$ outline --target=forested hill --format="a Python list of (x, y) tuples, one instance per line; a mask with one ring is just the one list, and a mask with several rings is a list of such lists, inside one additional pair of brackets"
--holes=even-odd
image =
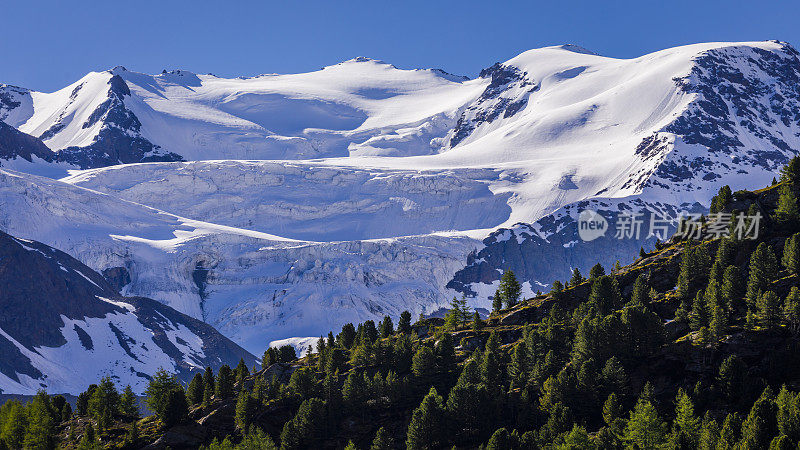
[[(762, 190), (734, 192), (724, 187), (712, 203), (712, 213), (761, 215), (758, 239), (723, 238), (694, 240), (676, 236), (627, 266), (606, 270), (596, 265), (586, 279), (577, 271), (567, 283), (556, 282), (550, 293), (518, 302), (519, 288), (509, 271), (498, 293), (497, 310), (484, 322), (456, 299), (447, 319), (422, 319), (413, 324), (407, 312), (396, 325), (388, 318), (377, 325), (370, 321), (321, 338), (312, 354), (297, 361), (291, 349), (271, 350), (264, 355), (265, 369), (252, 374), (244, 364), (199, 375), (185, 388), (164, 372), (157, 375), (150, 384), (147, 402), (156, 415), (139, 420), (108, 379), (81, 395), (74, 413), (59, 399), (40, 394), (26, 407), (10, 401), (0, 409), (0, 437), (9, 449), (30, 441), (72, 449), (103, 445), (114, 448), (304, 448), (483, 448), (502, 449), (553, 448), (795, 448), (800, 440), (800, 369), (800, 291), (797, 287), (800, 268), (800, 218), (796, 195), (800, 185), (800, 159), (795, 159), (785, 168), (780, 181)], [(711, 216), (703, 222), (705, 232), (716, 227)]]

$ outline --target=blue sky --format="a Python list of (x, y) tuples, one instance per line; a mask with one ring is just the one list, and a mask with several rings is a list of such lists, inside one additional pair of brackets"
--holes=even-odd
[(219, 1), (136, 0), (132, 2), (4, 0), (0, 52), (0, 81), (49, 92), (61, 88), (91, 70), (104, 70), (120, 64), (134, 71), (153, 73), (176, 68), (227, 76), (310, 71), (357, 56), (379, 58), (402, 68), (437, 67), (453, 73), (474, 76), (483, 68), (531, 48), (572, 42), (607, 56), (633, 57), (668, 47), (695, 42), (779, 39), (800, 47), (800, 2), (738, 1), (534, 1), (472, 0), (450, 1), (347, 1), (343, 0)]

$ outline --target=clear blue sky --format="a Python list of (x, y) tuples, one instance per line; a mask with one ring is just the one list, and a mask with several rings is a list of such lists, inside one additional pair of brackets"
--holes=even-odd
[(564, 43), (574, 43), (610, 57), (633, 57), (671, 46), (705, 41), (781, 39), (800, 47), (800, 2), (791, 1), (600, 1), (511, 1), (495, 0), (473, 1), (382, 1), (312, 0), (250, 1), (223, 0), (214, 2), (165, 0), (106, 1), (3, 0), (0, 42), (0, 83), (8, 83), (45, 91), (59, 89), (90, 71), (123, 65), (134, 71), (153, 73), (176, 68), (227, 76), (310, 71), (360, 55), (381, 59), (402, 68), (437, 67), (456, 74), (475, 76), (482, 68), (510, 58), (527, 49)]

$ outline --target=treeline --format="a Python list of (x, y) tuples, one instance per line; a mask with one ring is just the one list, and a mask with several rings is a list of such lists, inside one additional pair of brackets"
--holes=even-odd
[[(343, 326), (339, 333), (320, 337), (311, 353), (299, 360), (291, 347), (266, 350), (263, 370), (252, 371), (242, 362), (235, 368), (207, 369), (185, 386), (164, 371), (157, 373), (148, 386), (146, 402), (155, 417), (139, 420), (131, 404), (130, 388), (119, 394), (108, 378), (80, 395), (74, 414), (60, 397), (40, 393), (26, 406), (10, 401), (0, 409), (0, 439), (6, 448), (98, 447), (136, 448), (148, 444), (170, 427), (225, 410), (228, 428), (215, 428), (204, 445), (209, 449), (315, 449), (319, 448), (382, 449), (406, 448), (567, 449), (667, 448), (672, 449), (797, 448), (800, 441), (800, 396), (797, 392), (800, 369), (800, 292), (797, 288), (800, 257), (796, 192), (800, 178), (800, 161), (796, 157), (783, 171), (780, 183), (763, 191), (733, 193), (725, 186), (712, 203), (715, 213), (761, 212), (764, 216), (758, 240), (739, 240), (736, 236), (698, 241), (674, 238), (650, 253), (643, 251), (635, 264), (607, 272), (598, 263), (585, 278), (577, 269), (567, 283), (554, 282), (550, 294), (521, 302), (521, 288), (511, 271), (504, 272), (491, 315), (485, 319), (467, 307), (466, 299), (453, 299), (447, 318), (412, 321), (411, 313), (403, 312), (396, 325), (391, 318)], [(505, 319), (530, 308), (538, 318), (519, 322)], [(157, 432), (143, 436), (139, 427), (156, 423)], [(107, 430), (125, 428), (125, 438), (115, 440)], [(69, 434), (79, 423), (89, 423), (78, 436)]]

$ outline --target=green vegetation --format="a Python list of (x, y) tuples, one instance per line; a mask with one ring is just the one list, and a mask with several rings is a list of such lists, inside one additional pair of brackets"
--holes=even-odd
[[(461, 299), (454, 298), (446, 319), (422, 318), (412, 325), (410, 312), (402, 313), (395, 328), (391, 318), (343, 326), (339, 333), (319, 338), (314, 353), (298, 359), (291, 348), (269, 349), (264, 355), (264, 369), (251, 373), (242, 362), (233, 370), (227, 366), (197, 374), (185, 388), (164, 370), (156, 374), (148, 387), (146, 403), (155, 416), (139, 419), (130, 389), (119, 394), (110, 379), (103, 379), (78, 397), (74, 414), (65, 400), (40, 393), (27, 406), (13, 400), (0, 407), (0, 448), (97, 448), (136, 448), (155, 442), (170, 428), (172, 440), (182, 436), (185, 445), (211, 449), (400, 448), (570, 449), (665, 448), (674, 449), (797, 448), (800, 438), (800, 346), (797, 339), (800, 332), (800, 237), (783, 221), (764, 221), (757, 241), (722, 238), (694, 241), (672, 238), (630, 265), (617, 267), (608, 275), (598, 263), (585, 279), (576, 269), (567, 283), (554, 282), (550, 294), (520, 300), (520, 284), (510, 270), (503, 274), (492, 315), (486, 322)], [(794, 161), (777, 184), (756, 193), (721, 190), (713, 205), (717, 213), (764, 210), (773, 218), (797, 185), (800, 162)]]

